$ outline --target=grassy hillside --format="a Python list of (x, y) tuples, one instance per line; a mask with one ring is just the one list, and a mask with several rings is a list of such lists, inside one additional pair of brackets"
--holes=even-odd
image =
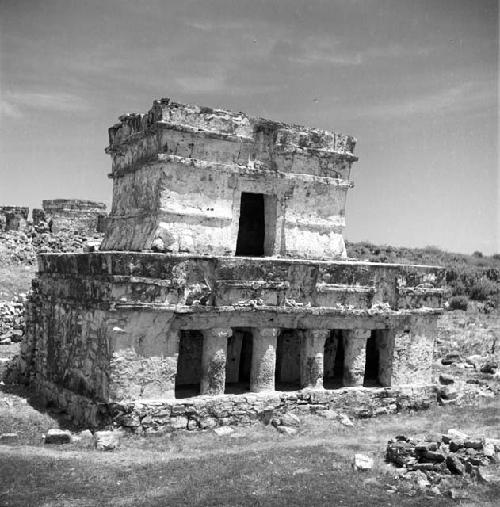
[(433, 246), (422, 248), (415, 248), (397, 247), (386, 245), (375, 245), (368, 242), (346, 242), (348, 257), (377, 262), (391, 262), (409, 264), (423, 264), (443, 266), (447, 269), (446, 280), (451, 290), (452, 302), (468, 301), (464, 298), (484, 303), (483, 307), (487, 312), (494, 307), (498, 307), (498, 301), (500, 290), (500, 253), (492, 256), (486, 256), (478, 251), (471, 255), (453, 253), (447, 252)]

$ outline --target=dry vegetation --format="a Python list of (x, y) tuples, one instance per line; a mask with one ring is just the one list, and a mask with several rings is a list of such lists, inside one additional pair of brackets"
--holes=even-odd
[(389, 262), (409, 264), (421, 264), (443, 266), (447, 272), (446, 279), (452, 297), (451, 301), (456, 301), (460, 305), (456, 309), (467, 310), (467, 300), (481, 302), (481, 308), (487, 312), (492, 311), (497, 306), (500, 292), (500, 254), (495, 254), (491, 256), (486, 256), (477, 251), (470, 255), (447, 252), (433, 246), (422, 248), (415, 248), (397, 247), (386, 245), (374, 245), (368, 242), (346, 242), (346, 246), (349, 257), (377, 262)]

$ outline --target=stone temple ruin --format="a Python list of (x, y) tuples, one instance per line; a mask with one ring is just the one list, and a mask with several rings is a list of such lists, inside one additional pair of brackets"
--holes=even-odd
[(21, 372), (46, 400), (66, 410), (77, 423), (95, 426), (112, 423), (145, 432), (206, 428), (218, 425), (250, 423), (272, 413), (338, 408), (355, 415), (369, 415), (425, 406), (435, 399), (432, 371), (434, 336), (444, 294), (444, 271), (438, 267), (374, 263), (347, 259), (343, 236), (346, 193), (353, 186), (350, 177), (355, 139), (345, 135), (271, 121), (223, 110), (184, 105), (162, 98), (145, 114), (124, 115), (109, 131), (108, 153), (112, 156), (113, 204), (100, 252), (80, 254), (42, 254), (27, 311), (27, 334), (22, 347)]
[(24, 231), (30, 223), (37, 228), (44, 223), (52, 233), (67, 232), (78, 232), (88, 234), (104, 232), (107, 214), (105, 203), (76, 199), (55, 199), (53, 200), (42, 200), (43, 209), (37, 208), (32, 209), (32, 221), (28, 222), (29, 207), (19, 206), (0, 206), (0, 231)]
[(43, 200), (42, 205), (43, 209), (33, 209), (32, 213), (34, 226), (38, 225), (43, 222), (47, 223), (50, 230), (54, 233), (74, 231), (82, 233), (104, 232), (104, 226), (106, 215), (106, 204), (94, 201), (75, 199), (55, 199), (53, 200)]

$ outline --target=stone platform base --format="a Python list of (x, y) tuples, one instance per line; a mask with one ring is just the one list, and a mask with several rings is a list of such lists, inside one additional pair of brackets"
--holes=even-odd
[(329, 409), (338, 411), (354, 418), (368, 418), (384, 414), (390, 414), (406, 410), (422, 410), (437, 404), (436, 385), (410, 386), (403, 386), (396, 388), (372, 387), (350, 387), (331, 390), (312, 390), (260, 393), (249, 393), (242, 395), (198, 396), (191, 398), (165, 401), (159, 400), (145, 400), (106, 404), (93, 402), (68, 390), (48, 384), (37, 388), (48, 404), (53, 404), (65, 410), (78, 426), (95, 428), (110, 427), (122, 427), (136, 434), (159, 434), (182, 430), (201, 430), (224, 426), (250, 425), (260, 422), (268, 423), (271, 417), (290, 412), (297, 414), (312, 414)]

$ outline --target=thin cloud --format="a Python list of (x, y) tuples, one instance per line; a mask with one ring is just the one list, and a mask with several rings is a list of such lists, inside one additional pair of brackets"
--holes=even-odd
[(401, 100), (382, 103), (367, 106), (357, 115), (360, 117), (372, 117), (391, 118), (403, 117), (411, 115), (426, 115), (430, 114), (435, 115), (450, 112), (458, 112), (472, 110), (481, 107), (487, 106), (497, 99), (492, 87), (485, 82), (469, 82), (451, 87), (419, 96), (402, 98)]
[(429, 47), (406, 47), (399, 44), (392, 44), (381, 47), (370, 47), (355, 50), (342, 47), (342, 41), (329, 36), (320, 35), (318, 36), (311, 36), (302, 41), (297, 48), (295, 55), (290, 56), (290, 60), (297, 63), (309, 65), (320, 64), (329, 64), (335, 66), (358, 66), (372, 61), (384, 59), (413, 58), (417, 58), (427, 56), (434, 50)]
[(184, 23), (187, 27), (192, 28), (206, 32), (210, 32), (222, 30), (240, 30), (248, 28), (248, 23), (243, 22), (234, 20), (230, 21), (221, 21), (199, 20), (188, 20)]
[(1, 100), (1, 112), (4, 117), (17, 118), (24, 116), (25, 112), (36, 110), (67, 113), (72, 112), (83, 112), (89, 109), (88, 103), (80, 97), (73, 94), (63, 93), (18, 92), (6, 92)]

